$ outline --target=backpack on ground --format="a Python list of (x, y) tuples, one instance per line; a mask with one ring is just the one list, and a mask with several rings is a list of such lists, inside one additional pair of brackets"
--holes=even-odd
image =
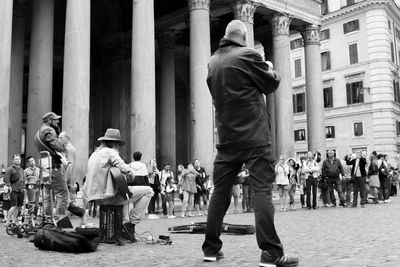
[(88, 239), (82, 235), (74, 232), (68, 232), (60, 230), (55, 229), (47, 230), (40, 229), (36, 234), (34, 240), (34, 245), (38, 248), (42, 250), (48, 250), (61, 252), (78, 253), (94, 252), (97, 248), (99, 243), (98, 237), (91, 240)]

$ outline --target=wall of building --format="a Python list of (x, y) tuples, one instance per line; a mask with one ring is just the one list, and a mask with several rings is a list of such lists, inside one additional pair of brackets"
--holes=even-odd
[[(399, 105), (394, 102), (393, 85), (393, 78), (398, 69), (391, 59), (390, 42), (394, 40), (394, 29), (389, 30), (388, 19), (397, 23), (398, 14), (392, 14), (387, 10), (394, 10), (384, 5), (375, 5), (341, 14), (331, 15), (331, 19), (322, 21), (322, 30), (329, 28), (330, 32), (330, 39), (321, 42), (321, 52), (330, 51), (331, 57), (331, 70), (323, 71), (322, 76), (324, 82), (329, 80), (333, 90), (333, 107), (325, 109), (326, 126), (335, 126), (335, 138), (326, 139), (326, 149), (335, 149), (340, 157), (357, 149), (366, 149), (368, 154), (375, 150), (379, 153), (387, 153), (391, 159), (398, 157), (399, 138), (396, 133), (396, 122), (399, 118)], [(361, 74), (364, 88), (370, 87), (370, 90), (364, 90), (364, 103), (348, 105), (346, 91), (347, 76)], [(294, 59), (302, 58), (302, 72), (304, 76), (304, 48), (292, 50), (291, 56), (292, 64), (292, 84), (294, 88), (305, 85), (305, 77), (294, 78)], [(356, 19), (359, 20), (360, 30), (346, 34), (343, 33), (343, 24)], [(349, 50), (348, 46), (353, 43), (358, 43), (358, 63), (350, 65), (349, 58)], [(296, 113), (294, 117), (295, 123), (295, 129), (306, 129), (306, 113)], [(295, 145), (296, 154), (300, 154), (307, 150), (307, 141), (297, 141)], [(363, 122), (363, 136), (355, 137), (353, 126), (354, 122)], [(329, 1), (329, 10), (339, 12), (345, 4), (338, 1)], [(299, 38), (301, 34), (291, 35), (291, 40)], [(397, 51), (395, 61), (398, 65), (399, 54)], [(399, 41), (396, 39), (396, 52), (399, 48)], [(301, 91), (305, 89), (297, 89), (295, 91)]]

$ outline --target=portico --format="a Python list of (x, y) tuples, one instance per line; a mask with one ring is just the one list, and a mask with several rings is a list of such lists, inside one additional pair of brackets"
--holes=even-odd
[[(26, 155), (37, 156), (33, 143), (33, 136), (40, 124), (41, 115), (51, 110), (62, 114), (62, 129), (68, 131), (79, 155), (78, 180), (84, 176), (87, 159), (97, 144), (96, 140), (109, 127), (120, 128), (127, 145), (120, 149), (124, 160), (131, 161), (133, 151), (141, 151), (146, 164), (153, 158), (159, 159), (159, 169), (164, 161), (171, 163), (174, 170), (177, 164), (183, 164), (198, 158), (207, 171), (211, 173), (217, 139), (215, 133), (212, 102), (206, 82), (208, 60), (215, 50), (228, 22), (234, 18), (242, 20), (248, 28), (248, 45), (253, 48), (256, 42), (264, 48), (266, 60), (272, 61), (282, 78), (282, 82), (275, 94), (266, 99), (274, 134), (274, 149), (277, 155), (293, 156), (294, 150), (292, 98), (289, 33), (296, 31), (309, 32), (311, 28), (317, 33), (320, 22), (319, 0), (306, 0), (284, 3), (276, 0), (251, 1), (247, 0), (227, 1), (191, 0), (187, 1), (127, 0), (117, 2), (105, 0), (67, 0), (63, 1), (45, 0), (36, 1), (18, 0), (6, 0), (0, 2), (0, 43), (8, 44), (0, 46), (0, 80), (2, 97), (0, 101), (0, 124), (9, 126), (12, 118), (14, 122), (10, 132), (3, 127), (0, 131), (1, 152), (0, 163), (9, 164), (9, 155), (22, 152)], [(305, 38), (307, 61), (312, 62), (307, 73), (307, 88), (314, 97), (312, 114), (308, 115), (310, 133), (315, 141), (310, 143), (310, 150), (319, 149), (324, 146), (324, 127), (321, 137), (318, 133), (323, 125), (323, 107), (316, 105), (322, 96), (322, 81), (315, 61), (320, 55), (318, 39), (307, 42)], [(21, 151), (20, 143), (13, 141), (22, 131), (22, 127), (25, 131), (25, 151)], [(18, 47), (19, 41), (10, 41), (12, 29), (16, 33), (12, 37), (25, 39), (25, 49)], [(24, 4), (23, 14), (17, 15), (18, 2)], [(16, 86), (19, 90), (10, 90), (10, 80), (19, 82)], [(17, 107), (18, 101), (24, 104), (24, 112), (17, 113)], [(11, 64), (14, 60), (19, 69), (11, 74)], [(29, 36), (21, 36), (24, 27), (28, 28)], [(25, 61), (21, 61), (21, 55), (25, 53)]]

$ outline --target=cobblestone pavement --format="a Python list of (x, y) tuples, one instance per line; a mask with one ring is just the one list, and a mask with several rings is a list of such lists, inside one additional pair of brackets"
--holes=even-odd
[[(301, 209), (284, 213), (277, 211), (275, 217), (277, 230), (287, 253), (299, 256), (300, 260), (299, 266), (332, 266), (336, 267), (345, 266), (353, 267), (362, 266), (374, 267), (387, 266), (400, 266), (400, 222), (400, 197), (394, 197), (391, 204), (368, 205), (364, 208), (321, 208), (317, 210), (307, 210)], [(234, 235), (223, 235), (222, 239), (224, 243), (223, 250), (226, 258), (215, 263), (202, 263), (202, 256), (201, 245), (205, 236), (198, 234), (169, 234), (167, 228), (171, 226), (205, 221), (205, 216), (199, 217), (151, 220), (146, 219), (135, 228), (138, 234), (145, 232), (142, 236), (147, 238), (152, 232), (154, 236), (163, 235), (170, 235), (173, 241), (172, 245), (148, 244), (144, 242), (127, 243), (123, 246), (117, 246), (110, 244), (100, 244), (97, 252), (85, 254), (70, 254), (37, 250), (33, 244), (24, 239), (8, 236), (4, 230), (0, 231), (0, 266), (155, 266), (215, 266), (219, 267), (238, 266), (258, 266), (260, 252), (256, 244), (255, 235), (238, 236)], [(226, 223), (249, 224), (254, 224), (254, 217), (253, 213), (233, 214), (231, 209), (225, 219)], [(90, 219), (91, 222), (98, 223), (97, 219)], [(79, 220), (72, 220), (75, 225)]]

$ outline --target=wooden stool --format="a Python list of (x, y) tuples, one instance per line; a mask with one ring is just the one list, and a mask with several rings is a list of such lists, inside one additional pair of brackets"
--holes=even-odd
[(123, 206), (105, 205), (100, 205), (100, 221), (99, 225), (100, 231), (100, 242), (105, 243), (118, 243), (122, 242), (122, 224), (123, 210)]

